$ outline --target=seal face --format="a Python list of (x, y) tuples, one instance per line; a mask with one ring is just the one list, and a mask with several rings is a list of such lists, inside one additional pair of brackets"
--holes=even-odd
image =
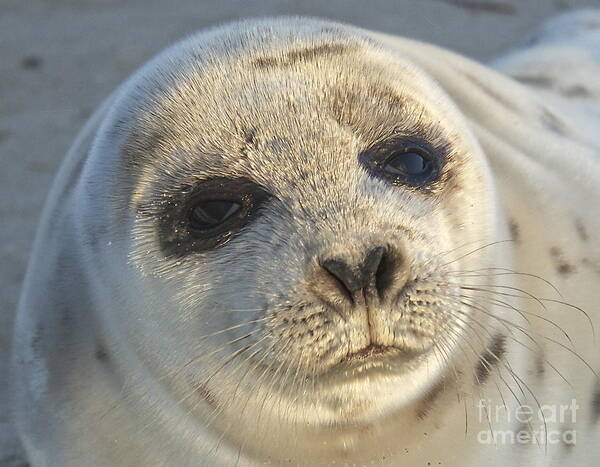
[[(420, 445), (419, 431), (405, 428), (426, 418), (436, 400), (447, 397), (436, 409), (429, 428), (438, 434), (431, 444), (448, 453), (455, 436), (440, 436), (439, 426), (456, 433), (466, 395), (478, 392), (503, 364), (514, 380), (522, 362), (504, 363), (510, 341), (506, 330), (524, 330), (530, 313), (509, 303), (512, 271), (491, 266), (511, 267), (513, 248), (503, 244), (510, 231), (488, 161), (466, 118), (442, 88), (414, 63), (415, 45), (393, 48), (364, 31), (317, 20), (291, 19), (246, 22), (202, 32), (158, 56), (122, 86), (103, 108), (74, 158), (50, 209), (60, 213), (59, 221), (47, 220), (41, 248), (57, 252), (55, 259), (37, 262), (29, 282), (68, 294), (28, 294), (22, 305), (32, 317), (21, 319), (19, 365), (36, 362), (37, 380), (22, 376), (30, 398), (43, 406), (56, 399), (63, 405), (49, 418), (59, 430), (23, 429), (29, 450), (65, 466), (77, 459), (76, 450), (65, 449), (65, 439), (74, 440), (79, 450), (99, 452), (98, 465), (188, 465), (191, 459), (210, 459), (220, 465), (268, 462), (329, 465), (336, 461), (398, 463), (399, 445)], [(64, 328), (43, 326), (50, 320), (46, 308), (63, 312)], [(94, 437), (81, 429), (92, 420), (99, 420)], [(60, 363), (65, 348), (73, 360), (68, 370)], [(452, 80), (444, 86), (469, 102)], [(131, 434), (132, 449), (118, 441)], [(52, 351), (49, 358), (40, 351), (40, 343)]]
[[(367, 37), (340, 30), (284, 39), (279, 30), (264, 36), (260, 29), (232, 33), (244, 46), (232, 45), (225, 55), (197, 58), (192, 47), (182, 48), (168, 69), (162, 62), (147, 70), (141, 83), (134, 81), (135, 102), (124, 97), (113, 118), (120, 123), (117, 140), (112, 130), (100, 135), (98, 147), (111, 149), (120, 179), (118, 187), (131, 187), (117, 202), (137, 214), (120, 234), (133, 240), (129, 256), (137, 268), (161, 284), (161, 301), (167, 296), (171, 319), (186, 316), (186, 328), (168, 331), (179, 354), (191, 357), (189, 349), (222, 350), (185, 367), (198, 373), (193, 384), (205, 386), (225, 407), (231, 403), (221, 389), (230, 379), (242, 394), (262, 391), (286, 401), (286, 416), (347, 423), (354, 418), (337, 402), (334, 414), (321, 409), (341, 392), (371, 408), (360, 417), (407, 404), (444, 374), (440, 345), (450, 352), (463, 329), (457, 316), (465, 312), (447, 274), (469, 265), (469, 259), (454, 264), (443, 253), (469, 242), (485, 242), (490, 225), (474, 219), (495, 221), (485, 167), (475, 142), (445, 115), (453, 106), (432, 82)], [(200, 376), (230, 357), (232, 361), (209, 379)], [(144, 85), (160, 79), (161, 87)], [(217, 36), (209, 48), (223, 40)]]

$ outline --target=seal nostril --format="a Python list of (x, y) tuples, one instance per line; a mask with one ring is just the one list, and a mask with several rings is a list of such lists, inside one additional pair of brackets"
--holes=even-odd
[(388, 255), (383, 255), (376, 271), (375, 276), (375, 288), (378, 295), (380, 299), (382, 299), (386, 290), (390, 287), (392, 281), (391, 279), (393, 272), (392, 261)]
[(358, 291), (362, 289), (362, 279), (352, 267), (342, 260), (336, 259), (329, 259), (322, 262), (322, 267), (338, 280), (348, 294), (349, 298), (352, 299), (352, 296)]
[(375, 274), (375, 289), (380, 299), (384, 299), (387, 294), (393, 289), (397, 288), (402, 283), (401, 272), (403, 269), (403, 262), (404, 260), (402, 254), (396, 249), (385, 250)]
[(331, 274), (336, 279), (345, 295), (353, 302), (356, 297), (357, 292), (361, 291), (366, 292), (369, 290), (381, 295), (380, 286), (385, 285), (380, 276), (384, 275), (386, 271), (382, 267), (387, 248), (380, 246), (370, 250), (367, 254), (362, 264), (353, 267), (344, 260), (336, 259), (329, 259), (322, 262), (321, 266)]
[(375, 285), (380, 267), (386, 251), (386, 247), (380, 246), (370, 250), (367, 254), (364, 262), (362, 268), (363, 280), (364, 286)]

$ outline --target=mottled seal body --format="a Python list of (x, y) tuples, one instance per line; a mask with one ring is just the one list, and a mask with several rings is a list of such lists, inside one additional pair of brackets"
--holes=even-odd
[[(600, 199), (600, 121), (594, 77), (600, 71), (598, 13), (561, 18), (565, 30), (578, 24), (577, 35), (548, 36), (494, 64), (512, 77), (433, 46), (314, 19), (292, 18), (245, 21), (209, 30), (186, 39), (152, 60), (109, 97), (88, 123), (70, 151), (48, 200), (28, 271), (15, 331), (15, 414), (20, 435), (32, 465), (422, 465), (547, 465), (557, 458), (564, 465), (593, 465), (600, 411), (595, 332), (600, 256), (599, 221), (592, 211)], [(548, 56), (559, 52), (587, 69), (566, 85), (546, 74)], [(563, 407), (557, 417), (545, 407)]]

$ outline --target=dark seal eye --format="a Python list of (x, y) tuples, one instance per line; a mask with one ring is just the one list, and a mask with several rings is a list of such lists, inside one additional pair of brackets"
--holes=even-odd
[(419, 188), (433, 183), (440, 178), (444, 157), (445, 150), (433, 146), (424, 139), (414, 136), (406, 136), (380, 142), (359, 154), (359, 160), (371, 175), (397, 185), (413, 186)]
[(388, 175), (405, 178), (408, 181), (415, 183), (422, 183), (428, 180), (431, 176), (435, 169), (434, 162), (431, 157), (416, 150), (409, 149), (405, 152), (393, 154), (383, 163), (382, 168)]
[(174, 187), (170, 194), (161, 196), (161, 211), (159, 217), (159, 236), (162, 253), (168, 257), (182, 257), (191, 253), (206, 251), (224, 245), (241, 233), (259, 213), (260, 209), (272, 196), (265, 188), (250, 180), (243, 178), (213, 178), (199, 181), (192, 186)]
[(226, 221), (239, 211), (242, 207), (242, 205), (234, 201), (222, 200), (214, 200), (210, 201), (206, 201), (196, 204), (192, 210), (190, 217), (190, 221), (191, 227), (195, 230), (205, 231), (217, 227)]

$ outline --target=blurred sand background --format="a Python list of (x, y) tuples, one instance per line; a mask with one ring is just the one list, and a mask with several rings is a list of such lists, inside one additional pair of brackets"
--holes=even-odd
[(359, 26), (433, 42), (482, 61), (492, 58), (511, 48), (545, 19), (569, 9), (600, 5), (600, 0), (301, 0), (293, 1), (249, 0), (0, 0), (0, 365), (0, 467), (26, 467), (8, 422), (9, 405), (5, 389), (8, 382), (7, 358), (16, 304), (38, 218), (52, 179), (70, 143), (95, 106), (128, 75), (151, 56), (170, 43), (200, 28), (237, 18), (286, 14), (319, 16), (355, 24)]

